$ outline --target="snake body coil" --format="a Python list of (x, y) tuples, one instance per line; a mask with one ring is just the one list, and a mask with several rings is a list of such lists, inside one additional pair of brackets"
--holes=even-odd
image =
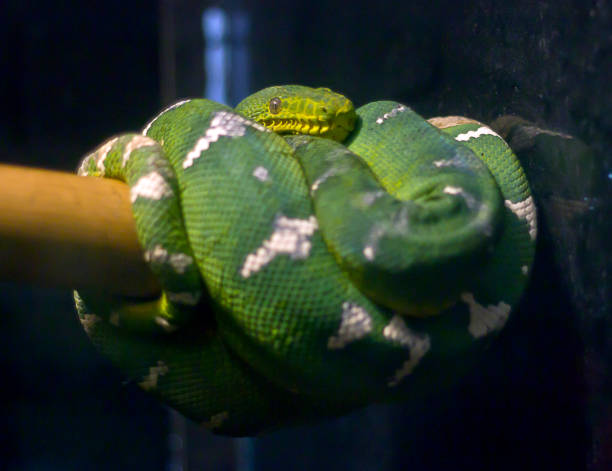
[[(490, 336), (502, 328), (526, 285), (533, 255), (536, 227), (534, 206), (522, 168), (504, 141), (485, 125), (460, 120), (439, 130), (402, 104), (386, 101), (370, 103), (354, 111), (349, 100), (326, 89), (286, 86), (266, 89), (244, 100), (235, 110), (208, 100), (196, 99), (179, 102), (160, 113), (139, 133), (112, 138), (83, 160), (78, 173), (122, 179), (128, 183), (139, 237), (147, 260), (165, 288), (160, 299), (141, 301), (111, 298), (92, 292), (74, 294), (80, 319), (95, 344), (143, 387), (193, 419), (220, 433), (242, 435), (314, 417), (336, 415), (369, 403), (418, 397), (450, 383), (469, 367)], [(213, 307), (214, 319), (202, 319), (206, 306)]]

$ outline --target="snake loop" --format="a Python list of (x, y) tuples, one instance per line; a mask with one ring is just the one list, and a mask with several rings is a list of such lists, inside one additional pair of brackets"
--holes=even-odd
[[(156, 116), (140, 134), (123, 135), (107, 141), (81, 163), (79, 174), (124, 179), (129, 185), (136, 225), (146, 258), (165, 290), (161, 299), (142, 301), (111, 298), (95, 293), (75, 293), (80, 319), (95, 344), (143, 387), (193, 419), (225, 434), (249, 434), (296, 421), (337, 414), (376, 401), (417, 399), (451, 382), (470, 367), (490, 336), (502, 328), (525, 287), (533, 255), (536, 226), (535, 211), (523, 170), (505, 142), (491, 130), (477, 122), (459, 122), (439, 130), (402, 104), (386, 101), (370, 103), (355, 111), (347, 99), (326, 89), (287, 86), (267, 88), (245, 99), (235, 110), (201, 98), (179, 102)], [(208, 305), (214, 309), (214, 320), (201, 319)]]

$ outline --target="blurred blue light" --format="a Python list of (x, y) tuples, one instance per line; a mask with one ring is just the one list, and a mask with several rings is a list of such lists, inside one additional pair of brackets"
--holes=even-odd
[(205, 66), (206, 80), (205, 97), (217, 102), (225, 104), (228, 102), (227, 97), (227, 89), (226, 85), (227, 81), (227, 47), (225, 43), (225, 38), (227, 34), (227, 20), (225, 12), (219, 8), (213, 7), (205, 10), (202, 16), (202, 28), (205, 38)]

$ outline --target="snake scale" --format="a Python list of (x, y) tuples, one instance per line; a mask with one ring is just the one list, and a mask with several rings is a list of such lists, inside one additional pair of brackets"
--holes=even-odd
[(525, 175), (512, 151), (496, 133), (478, 122), (463, 119), (426, 121), (405, 105), (390, 101), (371, 102), (355, 110), (349, 99), (326, 89), (293, 85), (267, 88), (248, 97), (234, 109), (205, 99), (183, 100), (167, 108), (151, 120), (140, 133), (120, 135), (109, 140), (83, 159), (78, 174), (125, 180), (129, 186), (134, 216), (145, 259), (164, 287), (159, 299), (125, 299), (93, 291), (74, 293), (79, 318), (95, 345), (143, 388), (193, 420), (223, 435), (250, 435), (285, 425), (344, 413), (370, 403), (399, 400), (416, 400), (449, 385), (472, 367), (492, 336), (503, 327), (526, 286), (534, 252), (536, 213)]

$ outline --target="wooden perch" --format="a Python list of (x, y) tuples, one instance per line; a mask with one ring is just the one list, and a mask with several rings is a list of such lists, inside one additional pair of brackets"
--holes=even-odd
[[(144, 261), (135, 230), (127, 185), (114, 180), (82, 177), (66, 173), (0, 164), (0, 280), (64, 288), (96, 288), (113, 293), (137, 297), (147, 297), (157, 294), (160, 288)], [(458, 116), (431, 118), (430, 122), (440, 128), (476, 121)]]
[(0, 164), (0, 280), (66, 288), (79, 288), (94, 287), (118, 294), (140, 297), (151, 296), (159, 292), (159, 286), (143, 260), (131, 211), (128, 186), (118, 181), (84, 177), (60, 172), (34, 169)]

